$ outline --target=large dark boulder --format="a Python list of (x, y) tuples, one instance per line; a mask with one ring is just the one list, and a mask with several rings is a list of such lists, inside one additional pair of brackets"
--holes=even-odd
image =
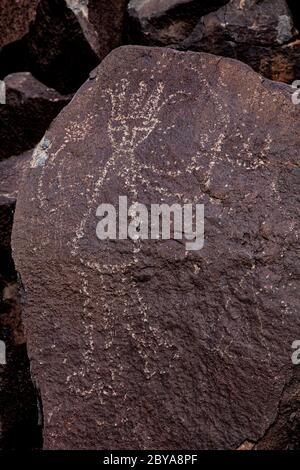
[(134, 44), (165, 46), (170, 46), (180, 50), (200, 51), (237, 59), (247, 63), (256, 71), (273, 80), (290, 83), (299, 78), (300, 70), (300, 38), (299, 34), (300, 22), (300, 11), (299, 2), (282, 0), (232, 0), (222, 1), (170, 0), (163, 2), (156, 0), (131, 0), (128, 5), (128, 31), (129, 43)]
[(299, 34), (294, 24), (294, 19), (285, 0), (231, 0), (228, 4), (218, 10), (203, 17), (199, 22), (189, 37), (185, 39), (179, 47), (183, 50), (203, 51), (238, 59), (250, 65), (258, 72), (270, 79), (289, 83), (298, 78), (300, 73), (300, 47)]
[[(265, 80), (243, 63), (206, 54), (178, 52), (170, 49), (125, 47), (111, 53), (55, 121), (35, 151), (19, 195), (13, 231), (13, 254), (23, 288), (24, 315), (32, 373), (41, 393), (44, 416), (44, 446), (48, 449), (217, 449), (250, 448), (266, 439), (271, 426), (276, 422), (293, 376), (291, 344), (300, 336), (299, 299), (299, 257), (297, 253), (299, 230), (299, 128), (300, 108), (292, 104), (290, 87)], [(202, 203), (205, 207), (205, 244), (201, 251), (186, 251), (185, 244), (174, 240), (99, 240), (96, 235), (97, 207), (102, 203), (118, 204), (118, 196), (128, 196), (129, 203)], [(290, 419), (285, 407), (279, 420)]]
[(128, 6), (128, 12), (127, 31), (129, 44), (138, 44), (162, 46), (170, 45), (174, 43), (178, 44), (190, 35), (201, 17), (217, 9), (226, 4), (230, 0), (166, 0), (162, 1), (158, 0), (130, 0)]

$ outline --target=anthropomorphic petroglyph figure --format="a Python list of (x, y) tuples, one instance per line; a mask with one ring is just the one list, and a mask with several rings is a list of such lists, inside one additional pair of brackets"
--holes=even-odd
[[(67, 378), (71, 391), (86, 396), (95, 393), (101, 398), (104, 383), (91, 384), (87, 386), (82, 385), (90, 370), (97, 370), (97, 366), (94, 356), (95, 347), (94, 330), (94, 320), (89, 311), (89, 305), (92, 301), (89, 293), (88, 272), (92, 269), (98, 278), (99, 286), (105, 286), (105, 276), (117, 273), (127, 273), (120, 284), (119, 291), (120, 296), (125, 295), (128, 288), (136, 294), (136, 308), (140, 313), (143, 329), (148, 328), (148, 334), (156, 342), (154, 330), (148, 324), (147, 309), (138, 286), (129, 273), (138, 261), (136, 254), (140, 249), (140, 241), (136, 239), (133, 245), (133, 256), (130, 263), (104, 266), (96, 263), (90, 263), (80, 258), (80, 240), (84, 237), (87, 223), (90, 216), (99, 203), (98, 196), (110, 172), (116, 174), (124, 184), (124, 189), (135, 201), (138, 196), (137, 191), (137, 184), (140, 178), (143, 178), (143, 168), (138, 155), (138, 148), (152, 133), (156, 129), (163, 133), (164, 129), (159, 128), (160, 120), (159, 116), (163, 107), (174, 100), (179, 101), (187, 95), (181, 91), (177, 91), (164, 98), (165, 87), (163, 82), (159, 82), (153, 89), (149, 89), (145, 82), (140, 81), (136, 92), (128, 96), (127, 89), (131, 88), (129, 79), (122, 79), (114, 89), (106, 89), (104, 96), (109, 100), (111, 107), (111, 114), (108, 122), (107, 129), (112, 151), (111, 155), (101, 170), (100, 174), (91, 191), (91, 195), (79, 226), (72, 241), (71, 254), (80, 260), (80, 269), (78, 274), (82, 281), (82, 292), (85, 298), (83, 305), (83, 317), (82, 321), (84, 330), (85, 347), (82, 353), (82, 360), (79, 369)], [(145, 373), (151, 376), (154, 372), (148, 364), (148, 354), (139, 343), (139, 338), (135, 335), (134, 340), (145, 366)], [(133, 307), (125, 304), (124, 302), (124, 313)], [(172, 347), (165, 337), (164, 342), (166, 347)], [(113, 326), (111, 328), (113, 335)]]

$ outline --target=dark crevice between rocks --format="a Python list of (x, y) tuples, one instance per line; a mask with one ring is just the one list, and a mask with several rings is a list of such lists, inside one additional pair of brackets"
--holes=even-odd
[(20, 449), (29, 450), (42, 448), (42, 423), (39, 417), (39, 395), (32, 381), (25, 337), (21, 315), (21, 305), (18, 278), (13, 261), (10, 244), (11, 231), (14, 212), (14, 204), (10, 206), (1, 206), (0, 220), (1, 226), (0, 255), (1, 260), (0, 269), (0, 340), (6, 344), (6, 365), (0, 364), (0, 450), (15, 450)]
[(291, 11), (293, 18), (294, 24), (300, 34), (300, 4), (299, 0), (287, 0), (287, 3)]

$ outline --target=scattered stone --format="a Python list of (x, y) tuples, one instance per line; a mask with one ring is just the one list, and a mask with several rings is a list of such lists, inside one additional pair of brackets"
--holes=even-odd
[(121, 45), (123, 32), (123, 21), (126, 10), (127, 0), (65, 0), (40, 0), (36, 12), (35, 20), (26, 36), (21, 41), (10, 44), (2, 50), (0, 56), (2, 77), (10, 73), (23, 70), (28, 70), (42, 82), (64, 94), (74, 93), (87, 78), (89, 74), (112, 49)]
[(99, 63), (98, 58), (88, 42), (75, 13), (67, 4), (64, 0), (42, 0), (37, 10), (36, 20), (26, 40), (26, 45), (28, 68), (40, 81), (64, 94), (75, 92), (78, 88), (88, 77), (89, 72)]
[[(125, 15), (128, 2), (128, 0), (111, 0), (108, 2), (105, 0), (88, 0), (86, 3), (86, 7), (88, 22), (85, 27), (83, 25), (83, 31), (94, 30), (96, 39), (94, 47), (92, 46), (98, 57), (101, 60), (113, 49), (122, 45), (123, 41)], [(66, 0), (69, 4), (73, 3), (78, 4), (78, 0)], [(89, 42), (93, 45), (92, 41)], [(87, 31), (87, 37), (89, 34)]]
[(17, 277), (11, 253), (11, 233), (14, 213), (19, 184), (25, 169), (32, 155), (32, 151), (0, 162), (1, 187), (0, 192), (0, 325), (0, 350), (4, 344), (5, 361), (0, 362), (0, 449), (29, 449), (41, 447), (42, 443), (41, 436), (41, 427), (38, 421), (37, 394), (30, 377), (30, 368), (26, 348), (26, 342), (21, 315), (21, 305)]
[[(11, 255), (11, 235), (13, 219), (19, 186), (26, 168), (29, 164), (32, 154), (32, 150), (23, 154), (0, 162), (1, 187), (0, 192), (0, 255), (1, 259), (0, 278), (2, 289), (2, 302), (6, 299), (13, 299), (14, 304), (13, 308), (6, 309), (9, 319), (8, 324), (14, 323), (12, 330), (15, 344), (24, 344), (24, 339), (23, 330), (21, 326), (19, 302), (16, 295), (8, 294), (12, 285), (12, 291), (15, 292), (16, 278), (14, 264)], [(7, 294), (3, 293), (7, 287)], [(1, 321), (4, 321), (2, 316)]]
[(12, 228), (14, 211), (20, 182), (32, 156), (32, 150), (23, 154), (0, 162), (1, 187), (0, 191), (0, 242), (1, 260), (2, 270), (7, 268), (9, 277), (13, 276), (15, 271), (11, 257), (11, 232)]
[(300, 69), (300, 42), (297, 38), (299, 34), (294, 26), (293, 18), (285, 0), (231, 0), (228, 4), (218, 10), (202, 18), (189, 37), (178, 47), (182, 50), (204, 51), (215, 54), (238, 59), (252, 66), (256, 71), (273, 80), (285, 82), (291, 82), (299, 77)]
[[(54, 122), (35, 151), (19, 196), (13, 232), (14, 259), (24, 287), (25, 319), (32, 373), (41, 391), (44, 414), (44, 448), (52, 449), (236, 449), (246, 442), (259, 443), (276, 419), (284, 390), (292, 379), (291, 345), (300, 333), (299, 304), (299, 258), (296, 253), (299, 234), (299, 128), (300, 108), (291, 104), (291, 87), (265, 80), (245, 64), (207, 54), (185, 53), (159, 48), (123, 47), (110, 54)], [(200, 203), (205, 205), (205, 242), (203, 250), (186, 252), (184, 244), (173, 240), (97, 240), (97, 207), (102, 203), (117, 204), (120, 195), (127, 196), (130, 202), (170, 204)]]
[(1, 0), (0, 19), (0, 48), (7, 44), (21, 39), (29, 30), (30, 24), (35, 20), (36, 8), (39, 0)]
[(33, 151), (31, 150), (20, 155), (15, 156), (0, 162), (1, 185), (0, 190), (0, 201), (9, 200), (13, 204), (15, 204), (17, 198), (20, 181), (31, 159)]
[(17, 73), (7, 76), (4, 81), (6, 86), (6, 105), (0, 105), (0, 137), (1, 141), (0, 154), (0, 160), (26, 151), (32, 148), (42, 137), (51, 122), (65, 105), (71, 100), (71, 95), (63, 96), (54, 90), (48, 88), (37, 80), (28, 72)]
[(200, 2), (197, 0), (168, 0), (164, 1), (156, 0), (131, 0), (128, 5), (128, 24), (127, 33), (129, 38), (129, 42), (138, 44), (164, 46), (179, 43), (189, 36), (198, 22), (201, 16), (205, 15), (217, 9), (230, 1), (228, 0), (205, 0)]

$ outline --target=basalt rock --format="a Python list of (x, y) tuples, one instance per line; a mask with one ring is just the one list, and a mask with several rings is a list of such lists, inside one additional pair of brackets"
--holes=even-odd
[(194, 0), (169, 0), (165, 1), (155, 0), (131, 0), (128, 5), (128, 23), (127, 31), (129, 43), (133, 43), (148, 45), (155, 45), (164, 46), (178, 43), (188, 37), (198, 22), (201, 16), (205, 15), (217, 9), (230, 1), (228, 0), (206, 0), (202, 1)]
[(40, 447), (42, 443), (41, 434), (41, 423), (39, 423), (37, 393), (31, 379), (29, 363), (26, 348), (26, 340), (21, 315), (21, 302), (17, 277), (11, 254), (11, 233), (16, 200), (19, 186), (25, 168), (32, 156), (32, 152), (27, 153), (0, 162), (1, 187), (0, 192), (0, 325), (0, 341), (5, 344), (5, 363), (0, 364), (0, 449), (31, 449)]
[[(108, 2), (105, 0), (86, 0), (86, 6), (88, 21), (88, 25), (85, 29), (94, 29), (96, 38), (96, 42), (93, 48), (101, 61), (112, 49), (113, 49), (119, 46), (123, 43), (124, 23), (125, 16), (128, 0), (112, 0)], [(69, 0), (68, 4), (75, 3), (81, 3), (77, 0)]]
[(256, 71), (273, 80), (289, 83), (298, 78), (300, 71), (300, 48), (299, 33), (295, 27), (293, 18), (285, 0), (231, 0), (228, 4), (218, 10), (202, 18), (189, 37), (182, 42), (178, 49), (184, 50), (203, 51), (238, 59), (252, 66)]
[(268, 430), (266, 434), (257, 445), (255, 449), (262, 450), (300, 450), (300, 385), (300, 367), (295, 367), (293, 376), (285, 388), (278, 408), (278, 413), (274, 422)]
[(1, 70), (2, 76), (16, 71), (27, 70), (48, 86), (54, 88), (64, 94), (75, 92), (78, 88), (88, 77), (89, 72), (114, 48), (122, 44), (123, 20), (126, 10), (127, 0), (59, 0), (41, 0), (37, 8), (35, 19), (29, 31), (22, 40), (8, 45), (0, 54)]
[(39, 0), (1, 0), (0, 17), (0, 48), (11, 42), (19, 40), (29, 31), (30, 24), (35, 20), (36, 8)]
[[(20, 314), (20, 304), (17, 290), (16, 275), (14, 265), (11, 254), (11, 233), (15, 208), (20, 182), (22, 180), (26, 167), (31, 162), (32, 150), (21, 155), (15, 156), (0, 162), (0, 257), (1, 261), (0, 268), (0, 290), (1, 294), (0, 309), (0, 322), (2, 327), (6, 325), (11, 327), (11, 334), (14, 344), (19, 345), (25, 343)], [(1, 329), (1, 336), (4, 331)]]
[(0, 243), (1, 249), (8, 251), (10, 247), (10, 238), (12, 226), (12, 218), (18, 192), (20, 181), (22, 178), (26, 167), (29, 163), (32, 154), (31, 150), (21, 155), (15, 156), (1, 162), (0, 163), (0, 176), (1, 180), (0, 193), (1, 221), (1, 236)]
[(51, 122), (65, 105), (70, 101), (71, 96), (63, 96), (54, 90), (48, 88), (37, 80), (28, 72), (10, 74), (4, 80), (6, 88), (6, 104), (0, 105), (0, 138), (1, 142), (0, 153), (0, 160), (27, 151), (36, 145), (43, 135)]
[[(48, 449), (233, 449), (250, 447), (260, 442), (277, 419), (283, 396), (292, 379), (291, 344), (300, 336), (299, 302), (299, 258), (297, 252), (299, 229), (299, 129), (300, 108), (292, 104), (290, 87), (263, 79), (245, 64), (207, 54), (185, 53), (162, 48), (123, 47), (110, 54), (55, 121), (35, 151), (18, 200), (13, 232), (13, 254), (24, 290), (24, 314), (32, 373), (41, 392), (44, 415), (44, 446)], [(99, 240), (96, 235), (97, 208), (102, 202), (118, 206), (119, 196), (128, 196), (128, 203), (159, 204), (199, 203), (205, 206), (205, 244), (200, 251), (187, 251), (184, 240)]]

